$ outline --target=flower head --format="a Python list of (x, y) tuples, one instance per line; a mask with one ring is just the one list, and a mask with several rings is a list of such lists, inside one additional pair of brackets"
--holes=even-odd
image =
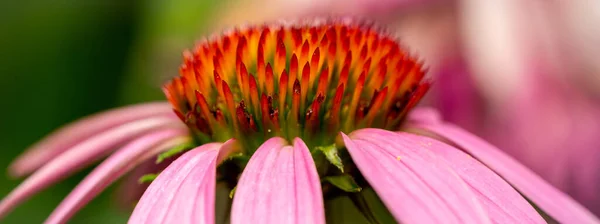
[(262, 26), (237, 29), (213, 40), (201, 42), (193, 51), (184, 52), (184, 62), (180, 69), (180, 76), (165, 85), (164, 90), (176, 113), (187, 125), (199, 142), (223, 141), (234, 137), (248, 149), (255, 149), (268, 138), (278, 136), (291, 140), (296, 136), (313, 146), (332, 144), (339, 131), (350, 132), (359, 128), (370, 127), (397, 130), (408, 110), (413, 107), (428, 89), (430, 83), (422, 81), (424, 74), (421, 65), (392, 39), (373, 26), (365, 23), (359, 24), (341, 21), (310, 22), (303, 24)]
[[(178, 157), (153, 180), (140, 199), (131, 216), (129, 223), (213, 223), (224, 217), (234, 223), (325, 223), (337, 206), (330, 202), (342, 198), (349, 199), (366, 221), (377, 223), (387, 219), (408, 223), (494, 223), (517, 222), (544, 223), (542, 218), (524, 196), (555, 220), (564, 223), (597, 223), (598, 219), (572, 200), (543, 181), (537, 176), (492, 146), (452, 125), (442, 122), (434, 111), (422, 109), (409, 112), (428, 89), (430, 82), (424, 80), (423, 66), (394, 40), (372, 25), (338, 18), (304, 23), (281, 24), (242, 28), (200, 43), (191, 51), (186, 51), (179, 75), (163, 87), (170, 105), (159, 104), (135, 106), (95, 116), (58, 132), (24, 155), (11, 170), (16, 175), (36, 172), (0, 202), (0, 216), (31, 195), (106, 154), (110, 154), (57, 208), (48, 219), (48, 223), (63, 223), (108, 185), (143, 161), (158, 154), (157, 163), (165, 163), (164, 159), (180, 153)], [(228, 189), (233, 200), (216, 197), (219, 189)], [(110, 155), (111, 149), (127, 142), (125, 146)], [(375, 198), (366, 197), (368, 190), (377, 193)], [(382, 203), (381, 212), (373, 210)], [(217, 204), (224, 205), (220, 213)], [(174, 112), (166, 112), (171, 106)]]

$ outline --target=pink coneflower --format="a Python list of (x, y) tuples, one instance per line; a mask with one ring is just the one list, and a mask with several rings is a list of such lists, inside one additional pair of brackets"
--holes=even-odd
[[(493, 146), (454, 126), (440, 121), (435, 112), (427, 109), (416, 109), (408, 114), (428, 89), (430, 82), (423, 80), (424, 72), (421, 64), (394, 40), (371, 25), (343, 20), (324, 20), (305, 23), (241, 28), (198, 44), (194, 50), (185, 52), (180, 75), (163, 87), (170, 104), (156, 103), (133, 106), (104, 113), (66, 127), (37, 145), (16, 161), (10, 169), (17, 176), (34, 173), (0, 203), (0, 216), (35, 193), (104, 156), (110, 155), (72, 191), (49, 217), (46, 223), (63, 223), (107, 186), (140, 163), (159, 154), (158, 163), (190, 147), (155, 178), (137, 204), (129, 223), (214, 223), (217, 217), (217, 185), (231, 191), (232, 202), (223, 198), (226, 219), (232, 223), (325, 223), (331, 210), (325, 211), (325, 202), (342, 197), (349, 198), (369, 222), (381, 222), (387, 212), (374, 212), (374, 202), (381, 201), (393, 219), (405, 223), (545, 223), (533, 205), (546, 214), (547, 219), (565, 223), (599, 223), (598, 219), (567, 196), (553, 188), (539, 177)], [(373, 189), (379, 200), (368, 200), (363, 192)], [(111, 154), (113, 148), (122, 145), (121, 149)]]

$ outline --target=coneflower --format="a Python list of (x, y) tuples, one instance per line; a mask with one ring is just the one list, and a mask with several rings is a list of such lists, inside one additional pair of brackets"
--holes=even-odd
[[(170, 103), (154, 103), (132, 106), (99, 114), (61, 129), (26, 152), (9, 169), (16, 176), (32, 174), (0, 203), (0, 215), (4, 215), (27, 198), (97, 160), (109, 156), (73, 190), (47, 219), (46, 223), (63, 223), (100, 192), (136, 165), (158, 155), (157, 164), (177, 154), (182, 154), (156, 177), (146, 176), (152, 182), (135, 207), (128, 223), (216, 223), (216, 187), (221, 185), (231, 191), (232, 200), (225, 200), (226, 220), (232, 223), (324, 223), (331, 220), (325, 209), (325, 202), (341, 197), (348, 197), (370, 223), (382, 222), (382, 215), (373, 211), (373, 202), (366, 199), (363, 191), (372, 189), (396, 222), (411, 223), (545, 223), (533, 204), (550, 219), (563, 223), (599, 223), (598, 219), (567, 196), (552, 187), (530, 171), (489, 144), (454, 126), (440, 121), (434, 110), (413, 108), (429, 87), (422, 64), (396, 41), (372, 25), (343, 19), (329, 19), (316, 21), (239, 28), (198, 44), (193, 50), (185, 52), (179, 75), (162, 88)], [(117, 152), (111, 150), (123, 145)]]

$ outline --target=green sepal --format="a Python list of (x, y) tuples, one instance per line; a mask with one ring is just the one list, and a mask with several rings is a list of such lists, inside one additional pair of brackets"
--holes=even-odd
[(138, 179), (138, 183), (142, 184), (145, 183), (149, 183), (155, 180), (158, 175), (159, 174), (149, 173), (151, 174), (146, 174), (141, 177)]
[[(375, 223), (396, 223), (395, 219), (376, 193), (372, 188), (368, 187), (359, 193), (362, 198), (368, 207), (368, 211), (371, 215), (370, 216), (378, 221)], [(365, 213), (360, 208), (358, 209)]]
[(337, 149), (335, 144), (331, 144), (333, 145), (326, 146), (322, 146), (316, 147), (316, 150), (318, 150), (322, 152), (330, 163), (335, 166), (343, 173), (344, 173), (344, 169), (342, 161), (338, 154), (338, 149)]
[(343, 174), (345, 175), (333, 176), (329, 176), (324, 178), (323, 181), (326, 181), (330, 183), (336, 187), (346, 192), (350, 192), (354, 193), (356, 192), (360, 192), (362, 189), (355, 181), (350, 175)]
[(184, 151), (191, 149), (195, 146), (194, 144), (190, 142), (191, 143), (185, 143), (174, 147), (169, 150), (159, 154), (156, 160), (156, 164), (158, 164), (164, 161), (164, 160), (176, 155)]
[(380, 224), (380, 222), (378, 221), (369, 205), (364, 196), (364, 194), (360, 193), (355, 193), (349, 195), (350, 198), (356, 207), (364, 217), (364, 218), (368, 220), (368, 223), (373, 224)]
[(232, 155), (231, 154), (228, 158), (227, 156), (227, 160), (231, 160), (235, 162), (237, 164), (243, 166), (241, 167), (245, 167), (249, 161), (251, 157), (243, 153), (237, 153)]
[(233, 199), (233, 197), (237, 188), (237, 186), (236, 186), (230, 191), (229, 196), (230, 197), (228, 198)]

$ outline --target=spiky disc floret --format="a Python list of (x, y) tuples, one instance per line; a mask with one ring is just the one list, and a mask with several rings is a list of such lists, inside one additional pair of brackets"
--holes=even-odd
[(430, 83), (422, 80), (424, 73), (421, 65), (392, 39), (373, 26), (362, 23), (334, 20), (289, 25), (279, 24), (236, 29), (217, 38), (199, 43), (193, 50), (184, 52), (184, 61), (180, 68), (180, 75), (164, 86), (164, 92), (179, 116), (192, 130), (200, 142), (223, 141), (232, 137), (241, 141), (252, 150), (271, 136), (280, 136), (290, 139), (300, 135), (309, 146), (332, 144), (339, 131), (349, 132), (358, 128), (371, 127), (393, 130), (398, 128), (407, 111), (416, 104), (428, 89)]

